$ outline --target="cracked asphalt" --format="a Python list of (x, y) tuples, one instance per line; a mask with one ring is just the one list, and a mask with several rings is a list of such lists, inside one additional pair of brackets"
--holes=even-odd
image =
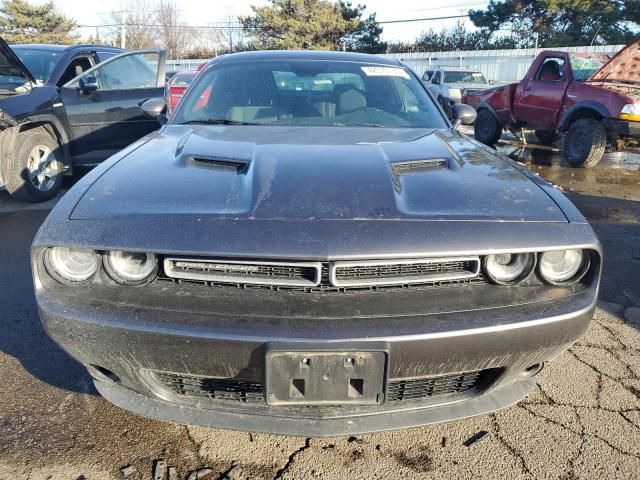
[(17, 207), (0, 191), (0, 378), (0, 479), (122, 479), (126, 470), (130, 479), (152, 479), (162, 464), (175, 469), (175, 478), (234, 479), (340, 479), (453, 478), (632, 479), (640, 478), (640, 175), (638, 157), (609, 156), (598, 167), (587, 170), (565, 168), (556, 155), (504, 146), (499, 148), (561, 187), (591, 221), (605, 248), (605, 266), (599, 307), (589, 332), (567, 352), (546, 366), (538, 377), (536, 389), (521, 403), (495, 414), (441, 425), (346, 438), (309, 439), (234, 432), (186, 426), (140, 418), (112, 406), (97, 395), (85, 370), (45, 337), (34, 302), (28, 259), (30, 241), (48, 212), (38, 209)]

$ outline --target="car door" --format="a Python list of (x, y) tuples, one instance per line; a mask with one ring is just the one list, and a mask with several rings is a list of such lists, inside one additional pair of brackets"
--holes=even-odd
[[(513, 106), (513, 111), (516, 118), (524, 121), (536, 129), (555, 129), (566, 91), (571, 79), (571, 70), (568, 60), (564, 55), (550, 54), (541, 59), (541, 60), (534, 76), (524, 80), (518, 85)], [(552, 73), (557, 68), (557, 75)]]
[(71, 134), (69, 150), (76, 164), (92, 165), (100, 162), (134, 141), (159, 128), (158, 122), (145, 117), (139, 107), (146, 100), (152, 98), (164, 98), (164, 74), (166, 54), (163, 50), (142, 50), (127, 52), (113, 57), (86, 71), (63, 86), (60, 93)]

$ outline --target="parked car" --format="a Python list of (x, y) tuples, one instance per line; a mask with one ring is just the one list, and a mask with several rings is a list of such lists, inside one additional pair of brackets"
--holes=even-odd
[(162, 98), (164, 91), (164, 52), (151, 50), (126, 52), (112, 47), (89, 45), (60, 46), (56, 45), (14, 45), (10, 47), (0, 38), (0, 148), (0, 185), (20, 200), (35, 202), (52, 198), (62, 186), (62, 173), (70, 173), (73, 167), (79, 165), (88, 166), (97, 164), (122, 148), (159, 127), (158, 123), (145, 117), (137, 105), (150, 98)]
[(430, 69), (424, 72), (422, 76), (422, 80), (425, 85), (431, 92), (446, 112), (451, 115), (451, 105), (461, 102), (464, 95), (483, 91), (491, 87), (489, 83), (481, 72), (472, 69), (451, 67), (439, 67), (434, 69)]
[(168, 112), (172, 112), (199, 71), (180, 71), (173, 75), (171, 79), (167, 82), (166, 89), (166, 101)]
[(633, 65), (640, 53), (640, 41), (636, 41), (618, 53), (606, 64), (599, 56), (553, 51), (544, 51), (540, 53), (521, 82), (496, 88), (477, 94), (466, 94), (463, 102), (475, 107), (479, 113), (475, 128), (475, 137), (484, 144), (493, 145), (498, 141), (504, 128), (515, 131), (525, 127), (534, 129), (539, 140), (546, 144), (553, 143), (560, 134), (564, 134), (564, 158), (572, 167), (592, 167), (600, 161), (607, 148), (622, 150), (629, 145), (636, 145), (640, 137), (640, 75)]
[[(595, 307), (603, 253), (594, 232), (576, 208), (559, 191), (518, 164), (457, 132), (414, 74), (392, 59), (355, 53), (262, 51), (226, 55), (212, 60), (196, 78), (167, 125), (125, 149), (81, 179), (57, 204), (39, 231), (31, 248), (36, 300), (46, 333), (89, 370), (100, 393), (114, 404), (141, 415), (185, 423), (252, 431), (310, 436), (343, 435), (421, 425), (488, 413), (520, 401), (534, 386), (537, 372), (587, 331)], [(476, 112), (465, 104), (452, 108), (457, 122), (472, 123)], [(165, 102), (152, 99), (141, 106), (152, 117), (161, 116)]]

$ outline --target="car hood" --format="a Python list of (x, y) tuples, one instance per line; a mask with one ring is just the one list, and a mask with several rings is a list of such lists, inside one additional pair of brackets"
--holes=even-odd
[(452, 130), (396, 129), (332, 127), (222, 126), (168, 126), (107, 170), (85, 193), (72, 211), (71, 219), (104, 219), (136, 216), (191, 215), (195, 218), (247, 220), (454, 220), (520, 222), (567, 222), (566, 218), (551, 198), (527, 176), (490, 150)]
[(599, 69), (589, 77), (588, 81), (616, 81), (640, 84), (640, 69), (637, 65), (637, 59), (640, 55), (640, 40), (636, 40), (621, 50)]
[(36, 81), (32, 74), (6, 42), (0, 37), (0, 75), (7, 76), (20, 76), (25, 78), (36, 85)]
[(483, 84), (477, 83), (455, 83), (449, 84), (445, 83), (446, 86), (451, 89), (458, 89), (462, 90), (471, 89), (476, 89), (480, 90), (487, 89), (492, 87), (492, 85)]

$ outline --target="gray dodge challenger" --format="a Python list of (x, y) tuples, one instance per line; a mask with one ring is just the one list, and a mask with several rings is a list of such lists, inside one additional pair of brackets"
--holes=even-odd
[(558, 190), (509, 159), (457, 132), (458, 124), (473, 121), (475, 114), (462, 105), (453, 106), (453, 125), (411, 70), (395, 60), (370, 55), (328, 52), (250, 52), (215, 58), (200, 72), (170, 119), (164, 119), (162, 100), (150, 100), (141, 106), (147, 115), (165, 121), (164, 127), (127, 147), (84, 177), (62, 198), (41, 227), (32, 246), (32, 268), (40, 317), (49, 336), (89, 370), (98, 391), (109, 401), (139, 415), (189, 424), (292, 435), (331, 436), (403, 428), (486, 414), (519, 402), (532, 388), (543, 365), (564, 351), (587, 330), (596, 304), (602, 262), (601, 245), (584, 217)]

